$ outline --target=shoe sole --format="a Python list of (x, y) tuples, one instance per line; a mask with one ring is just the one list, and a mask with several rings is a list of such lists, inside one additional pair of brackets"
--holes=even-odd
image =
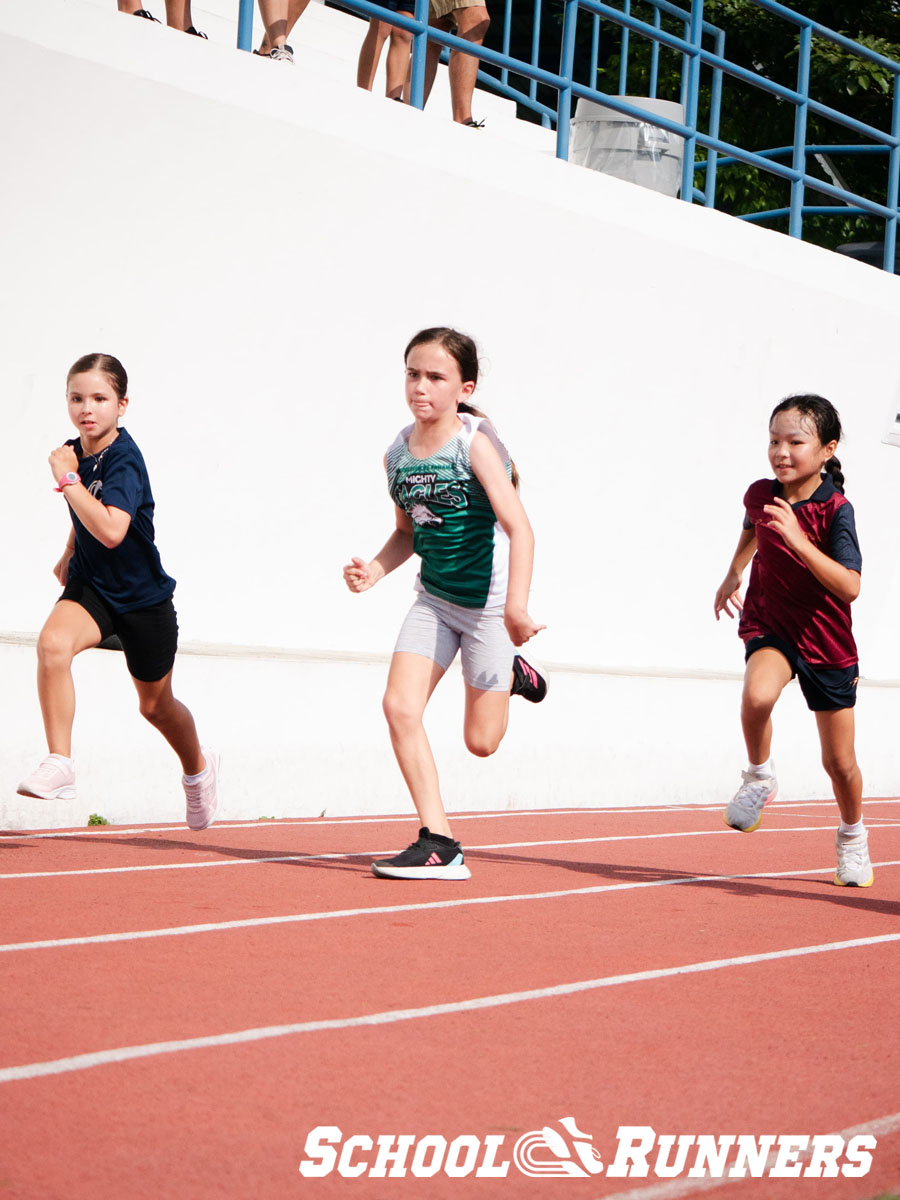
[(471, 872), (465, 864), (443, 867), (395, 867), (383, 866), (372, 862), (371, 869), (374, 876), (386, 878), (404, 879), (464, 881), (471, 877)]
[(866, 888), (872, 886), (874, 879), (874, 872), (872, 871), (867, 881), (863, 883), (859, 883), (848, 881), (842, 881), (836, 873), (833, 879), (833, 883), (838, 886), (845, 887), (855, 887)]
[(214, 767), (216, 778), (216, 800), (208, 819), (203, 825), (191, 825), (186, 814), (186, 823), (191, 831), (199, 832), (209, 828), (214, 822), (218, 812), (219, 800), (219, 787), (221, 774), (221, 755), (215, 752), (212, 752)]
[(61, 788), (45, 792), (39, 792), (35, 790), (30, 790), (22, 784), (17, 789), (17, 794), (31, 798), (36, 798), (46, 800), (75, 800), (77, 797), (76, 787), (67, 785)]
[(777, 794), (778, 790), (777, 784), (765, 801), (756, 822), (752, 826), (744, 827), (734, 824), (728, 820), (728, 811), (727, 806), (723, 813), (723, 818), (724, 822), (728, 827), (741, 832), (754, 832), (761, 824), (764, 810), (766, 805), (770, 803)]

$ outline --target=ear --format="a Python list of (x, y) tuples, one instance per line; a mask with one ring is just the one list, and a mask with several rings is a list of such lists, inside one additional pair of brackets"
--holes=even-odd
[(462, 384), (460, 391), (460, 396), (467, 400), (473, 393), (476, 386), (475, 381), (467, 381)]
[(825, 454), (825, 461), (834, 456), (838, 443), (835, 439), (831, 441), (822, 448)]
[(123, 416), (128, 406), (129, 399), (126, 395), (118, 401), (118, 416), (121, 417)]

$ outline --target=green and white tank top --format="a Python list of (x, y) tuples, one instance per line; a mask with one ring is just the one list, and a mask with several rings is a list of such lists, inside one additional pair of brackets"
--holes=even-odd
[(500, 526), (486, 494), (471, 468), (470, 446), (477, 431), (487, 435), (511, 475), (510, 456), (488, 420), (460, 412), (461, 430), (430, 458), (418, 459), (410, 453), (408, 440), (415, 426), (411, 424), (401, 431), (387, 451), (386, 464), (389, 491), (396, 505), (404, 510), (412, 519), (414, 552), (421, 558), (417, 589), (466, 608), (502, 607), (506, 600), (509, 552), (509, 538)]

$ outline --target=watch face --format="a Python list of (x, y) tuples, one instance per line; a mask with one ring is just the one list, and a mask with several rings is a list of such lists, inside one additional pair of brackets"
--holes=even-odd
[(74, 483), (78, 481), (78, 475), (74, 472), (66, 472), (65, 479), (71, 483)]

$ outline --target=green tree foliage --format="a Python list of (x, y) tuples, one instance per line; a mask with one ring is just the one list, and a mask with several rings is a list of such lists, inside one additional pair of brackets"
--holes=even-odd
[[(766, 11), (752, 0), (705, 0), (705, 19), (725, 32), (725, 58), (785, 86), (796, 87), (799, 52), (799, 26)], [(891, 131), (893, 80), (891, 72), (822, 37), (812, 39), (810, 91), (814, 100), (879, 130)], [(764, 150), (793, 144), (795, 106), (725, 75), (719, 136), (744, 149)], [(900, 0), (790, 0), (784, 5), (894, 61), (900, 60)], [(737, 215), (787, 207), (790, 184), (768, 173), (738, 163), (719, 170), (716, 207)], [(830, 161), (849, 190), (884, 203), (887, 181), (886, 153), (859, 155), (830, 155)], [(884, 228), (877, 218), (850, 216), (806, 216), (803, 236), (829, 246), (852, 240), (879, 240)], [(621, 33), (611, 22), (601, 22), (600, 58), (595, 87), (613, 95), (619, 91)], [(558, 70), (562, 5), (556, 0), (543, 0), (539, 64), (550, 70)], [(630, 95), (649, 95), (651, 42), (632, 32), (628, 57), (627, 90)], [(809, 113), (807, 139), (810, 144), (871, 145), (869, 139), (832, 120)], [(514, 56), (529, 61), (534, 4), (518, 0), (513, 5), (510, 50)], [(664, 48), (659, 52), (658, 97), (679, 100), (681, 91), (682, 55)], [(592, 18), (582, 13), (577, 36), (576, 78), (589, 84)], [(701, 77), (700, 127), (707, 130), (713, 72), (705, 67)], [(653, 10), (647, 0), (632, 0), (632, 15), (651, 23)], [(499, 47), (503, 13), (493, 4), (494, 26), (489, 44)], [(806, 165), (809, 173), (832, 183), (825, 167), (809, 155)], [(684, 24), (665, 15), (661, 27), (681, 36)], [(807, 189), (806, 204), (833, 204), (833, 200)], [(556, 95), (549, 89), (539, 89), (537, 97), (555, 108)], [(704, 172), (697, 172), (696, 187), (704, 188)], [(769, 222), (773, 227), (787, 229), (787, 220)]]

